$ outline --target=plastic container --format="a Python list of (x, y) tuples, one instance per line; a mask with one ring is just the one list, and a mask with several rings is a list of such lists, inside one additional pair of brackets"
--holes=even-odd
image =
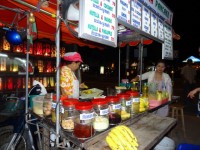
[(93, 105), (92, 102), (78, 102), (75, 106), (76, 111), (77, 109), (77, 114), (74, 121), (75, 121), (73, 135), (79, 139), (84, 139), (82, 140), (92, 137), (94, 135), (95, 131), (92, 124), (93, 123), (94, 115)]
[(135, 114), (139, 113), (140, 101), (140, 99), (139, 92), (135, 91), (127, 91), (129, 92), (125, 92), (130, 95), (130, 98), (132, 102), (131, 109), (131, 114)]
[(182, 143), (178, 145), (177, 150), (200, 150), (200, 145), (190, 144)]
[(112, 125), (116, 125), (120, 123), (121, 121), (121, 103), (119, 97), (115, 96), (107, 96), (106, 99), (108, 101), (109, 107), (109, 124)]
[(53, 93), (47, 93), (44, 98), (43, 105), (43, 115), (44, 117), (48, 117), (51, 116), (51, 112), (53, 97)]
[(42, 115), (43, 117), (43, 104), (44, 96), (36, 96), (32, 98), (33, 104), (33, 112), (38, 115)]
[[(55, 124), (56, 120), (56, 109), (57, 105), (56, 100), (56, 95), (54, 95), (53, 98), (51, 112), (51, 117), (52, 115), (51, 119), (52, 117), (52, 122), (54, 122)], [(61, 95), (60, 98), (60, 122), (61, 120), (61, 113), (65, 112), (64, 111), (62, 104), (62, 101), (67, 99), (69, 97)]]
[(96, 98), (98, 99), (93, 99), (92, 102), (95, 113), (94, 121), (93, 122), (93, 126), (96, 131), (100, 132), (105, 130), (109, 127), (109, 123), (108, 112), (109, 114), (108, 101), (104, 98)]
[(61, 118), (61, 124), (62, 128), (66, 131), (71, 132), (74, 130), (74, 119), (76, 114), (75, 105), (76, 104), (80, 101), (77, 100), (79, 99), (69, 98), (65, 100), (64, 99), (62, 103), (63, 103), (64, 112), (62, 113)]
[(128, 94), (119, 94), (118, 93), (117, 98), (118, 96), (121, 102), (122, 107), (121, 108), (121, 118), (122, 120), (126, 120), (130, 118), (131, 114), (131, 110), (132, 100), (130, 99), (130, 95)]

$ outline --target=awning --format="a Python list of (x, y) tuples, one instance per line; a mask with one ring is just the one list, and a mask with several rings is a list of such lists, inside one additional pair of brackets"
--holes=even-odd
[[(0, 14), (1, 12), (0, 19), (0, 23), (7, 24), (5, 25), (10, 25), (13, 23), (18, 23), (14, 25), (18, 27), (21, 28), (26, 28), (27, 24), (27, 19), (25, 15), (26, 10), (27, 11), (32, 11), (33, 9), (27, 6), (21, 4), (13, 0), (1, 0), (0, 7)], [(47, 38), (53, 41), (55, 41), (56, 29), (56, 18), (55, 20), (56, 12), (56, 1), (58, 0), (51, 0), (51, 2), (49, 2), (49, 7), (44, 8), (42, 7), (40, 8), (49, 13), (49, 14), (50, 15), (42, 13), (39, 8), (38, 11), (34, 10), (34, 15), (36, 19), (36, 23), (38, 35), (37, 35), (39, 39), (43, 38)], [(92, 42), (84, 40), (74, 37), (63, 22), (61, 24), (61, 40), (68, 44), (77, 44), (80, 46), (87, 46), (91, 48), (103, 48), (104, 46), (97, 43)], [(39, 3), (39, 0), (24, 0), (21, 2), (27, 3), (31, 6), (37, 7)]]
[[(41, 1), (42, 0), (1, 0), (0, 7), (0, 23), (7, 24), (18, 23), (15, 25), (22, 28), (26, 28), (27, 23), (25, 13), (26, 12), (34, 11), (34, 15), (36, 19), (36, 23), (38, 35), (36, 36), (40, 39), (45, 38), (51, 39), (49, 40), (55, 41), (56, 29), (56, 18), (57, 0), (48, 0), (48, 7), (44, 7), (40, 5)], [(80, 46), (87, 46), (90, 48), (98, 48), (103, 49), (105, 46), (102, 44), (97, 43), (82, 39), (80, 39), (76, 37), (71, 33), (63, 22), (61, 22), (61, 40), (68, 44), (77, 44)], [(140, 44), (140, 39), (138, 39), (137, 34), (132, 34), (134, 35), (131, 35), (129, 40), (121, 43), (119, 43), (119, 46), (123, 47), (128, 44), (131, 46), (136, 46), (139, 42)], [(180, 36), (173, 31), (173, 38), (179, 41), (180, 37)], [(144, 44), (150, 44), (154, 41), (150, 39), (144, 39)], [(78, 26), (71, 24), (73, 29), (74, 28)], [(22, 13), (17, 13), (17, 11), (19, 11)], [(76, 25), (79, 22), (75, 22)], [(121, 39), (120, 35), (118, 38)], [(8, 8), (10, 9), (5, 9)]]

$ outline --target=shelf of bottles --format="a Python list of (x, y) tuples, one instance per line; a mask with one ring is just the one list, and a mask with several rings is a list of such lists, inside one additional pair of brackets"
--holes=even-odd
[[(27, 52), (27, 41), (23, 42), (23, 44), (15, 46), (16, 45), (11, 45), (6, 41), (5, 37), (1, 37), (0, 48), (0, 91), (19, 89), (24, 89), (25, 87), (25, 76), (22, 76), (18, 75), (18, 72), (22, 71), (22, 70), (21, 66), (17, 60), (15, 59), (16, 55), (19, 58), (26, 58), (25, 55)], [(29, 73), (33, 73), (34, 71), (34, 67), (38, 67), (38, 71), (37, 75), (34, 74), (29, 76), (28, 88), (31, 88), (34, 79), (35, 80), (39, 81), (46, 87), (52, 87), (52, 89), (55, 85), (55, 70), (56, 72), (55, 63), (55, 59), (46, 59), (49, 58), (55, 58), (57, 54), (56, 53), (56, 48), (55, 43), (51, 42), (45, 42), (40, 40), (36, 40), (32, 45), (30, 45), (29, 55), (30, 53), (30, 65), (29, 69)], [(66, 48), (61, 46), (60, 52), (61, 50), (60, 56), (63, 57), (66, 51)], [(24, 73), (26, 71), (24, 70), (23, 70)]]

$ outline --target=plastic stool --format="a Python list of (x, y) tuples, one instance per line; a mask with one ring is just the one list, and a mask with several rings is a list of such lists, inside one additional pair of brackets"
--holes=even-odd
[(197, 145), (191, 144), (182, 143), (178, 145), (177, 150), (200, 150), (200, 145)]
[(173, 118), (177, 118), (178, 120), (179, 112), (181, 117), (182, 123), (182, 127), (184, 134), (184, 136), (186, 136), (185, 132), (185, 128), (184, 115), (183, 108), (185, 107), (183, 105), (178, 103), (173, 103), (175, 104), (171, 104), (170, 107), (172, 111), (172, 116)]

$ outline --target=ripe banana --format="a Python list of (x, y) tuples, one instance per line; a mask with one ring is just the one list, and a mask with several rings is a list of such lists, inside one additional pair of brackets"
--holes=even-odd
[(131, 137), (132, 138), (137, 142), (137, 138), (136, 137), (133, 133), (130, 128), (124, 125), (120, 125), (120, 127), (126, 130), (126, 131)]
[(117, 126), (111, 129), (111, 130), (108, 134), (106, 138), (106, 141), (112, 150), (113, 150), (114, 147), (115, 149), (116, 150), (137, 150), (138, 148), (138, 144), (137, 139), (131, 130), (127, 126), (123, 125), (118, 125), (120, 126)]
[(106, 141), (109, 146), (112, 150), (119, 150), (119, 147), (118, 146), (110, 136), (108, 136), (110, 135), (106, 136)]
[(112, 138), (113, 142), (114, 140), (117, 146), (118, 146), (119, 150), (125, 150), (124, 147), (123, 143), (121, 141), (118, 137), (118, 136), (115, 135), (114, 132), (109, 132), (109, 134), (108, 135)]
[(117, 128), (118, 131), (121, 132), (121, 133), (124, 137), (126, 140), (126, 141), (130, 143), (132, 147), (138, 147), (138, 144), (136, 140), (135, 142), (135, 139), (131, 137), (128, 133), (129, 132), (125, 132), (127, 131), (119, 126), (118, 126), (114, 128)]

